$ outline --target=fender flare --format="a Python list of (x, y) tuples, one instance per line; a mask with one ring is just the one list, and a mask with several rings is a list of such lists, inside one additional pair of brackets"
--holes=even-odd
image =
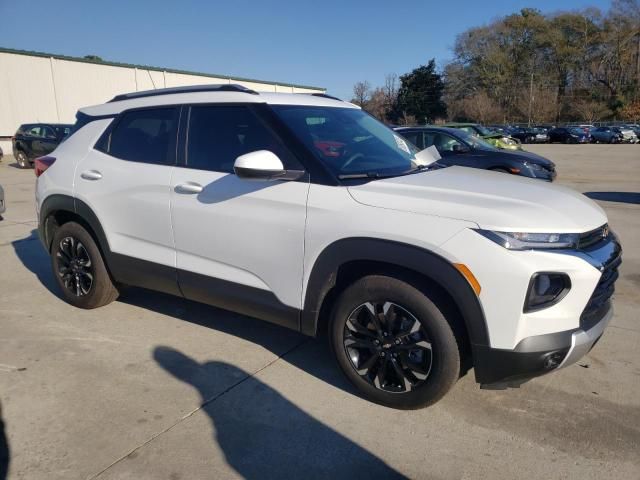
[(83, 221), (87, 223), (95, 235), (99, 247), (104, 254), (110, 254), (111, 252), (106, 236), (98, 218), (90, 207), (82, 201), (71, 196), (62, 194), (54, 194), (45, 199), (40, 209), (39, 224), (38, 228), (40, 238), (46, 250), (50, 252), (51, 243), (53, 239), (52, 231), (53, 227), (51, 215), (61, 211), (65, 211), (73, 213), (79, 216)]
[(309, 276), (301, 319), (300, 329), (302, 333), (316, 336), (321, 306), (327, 294), (335, 284), (340, 266), (352, 261), (369, 261), (389, 263), (413, 271), (430, 279), (442, 287), (454, 300), (463, 317), (472, 347), (477, 346), (489, 346), (489, 338), (484, 313), (478, 298), (466, 279), (449, 261), (430, 251), (416, 246), (388, 240), (362, 237), (356, 237), (339, 240), (327, 246), (316, 259)]

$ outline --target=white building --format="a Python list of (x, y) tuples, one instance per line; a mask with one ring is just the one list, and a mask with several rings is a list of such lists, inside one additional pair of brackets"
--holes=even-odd
[(0, 48), (0, 146), (6, 155), (11, 154), (11, 138), (20, 124), (41, 122), (60, 123), (74, 123), (76, 111), (82, 107), (106, 102), (118, 94), (151, 89), (200, 84), (236, 83), (258, 91), (305, 93), (325, 93), (323, 88), (268, 81), (255, 80), (223, 75), (181, 71), (172, 69), (108, 62), (93, 61), (82, 58)]

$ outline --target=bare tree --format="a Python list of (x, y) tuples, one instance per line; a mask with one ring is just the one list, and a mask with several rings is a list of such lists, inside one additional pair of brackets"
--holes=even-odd
[(364, 108), (369, 100), (371, 96), (371, 87), (368, 81), (364, 81), (358, 82), (354, 85), (353, 90), (354, 97), (352, 102)]

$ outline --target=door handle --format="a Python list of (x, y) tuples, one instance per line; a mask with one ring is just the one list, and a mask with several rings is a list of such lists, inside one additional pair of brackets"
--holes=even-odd
[(203, 187), (196, 183), (190, 182), (188, 183), (179, 184), (174, 188), (175, 192), (185, 194), (197, 194), (203, 192)]
[(94, 170), (88, 170), (90, 171), (85, 171), (81, 173), (80, 177), (86, 180), (98, 180), (102, 178), (102, 174), (98, 171)]

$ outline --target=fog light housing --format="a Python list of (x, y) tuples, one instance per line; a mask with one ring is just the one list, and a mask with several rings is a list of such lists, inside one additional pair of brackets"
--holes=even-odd
[(554, 352), (549, 354), (544, 357), (543, 368), (546, 370), (550, 370), (558, 367), (562, 362), (566, 356), (568, 351), (565, 350)]
[(533, 275), (530, 281), (526, 297), (523, 312), (527, 313), (550, 307), (560, 301), (569, 292), (571, 285), (569, 276), (563, 273), (558, 273), (538, 272)]

